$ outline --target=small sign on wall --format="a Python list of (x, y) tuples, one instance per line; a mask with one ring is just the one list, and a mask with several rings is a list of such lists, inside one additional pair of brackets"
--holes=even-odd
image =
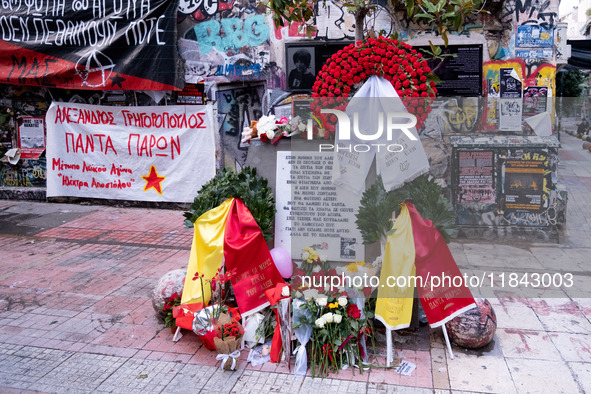
[(45, 125), (43, 117), (23, 117), (18, 120), (19, 142), (19, 147), (21, 150), (21, 158), (26, 159), (38, 159), (45, 149)]

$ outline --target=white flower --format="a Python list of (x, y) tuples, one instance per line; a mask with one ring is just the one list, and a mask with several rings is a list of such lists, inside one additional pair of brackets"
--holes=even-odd
[(315, 265), (313, 268), (312, 272), (317, 273), (321, 271), (321, 267), (319, 265)]
[(318, 297), (320, 298), (316, 298), (316, 300), (315, 300), (317, 305), (323, 307), (327, 305), (327, 298), (325, 297)]
[(303, 295), (298, 289), (295, 294), (295, 298), (298, 299), (302, 297)]
[(308, 251), (304, 251), (302, 254), (302, 260), (304, 261), (308, 260), (309, 256), (310, 258), (310, 253)]
[(343, 307), (347, 305), (348, 302), (347, 297), (341, 296), (343, 297), (339, 297), (338, 300), (339, 305)]
[(319, 328), (323, 328), (325, 324), (325, 321), (321, 318), (320, 318), (315, 321), (315, 325)]
[(327, 257), (326, 254), (322, 253), (319, 253), (319, 259), (323, 262), (327, 261)]
[(303, 293), (304, 297), (308, 300), (309, 299), (314, 299), (318, 297), (319, 293), (317, 289), (307, 289), (303, 291)]
[(336, 314), (334, 314), (333, 318), (335, 323), (339, 324), (340, 322), (341, 324), (342, 319), (342, 315)]
[(277, 127), (277, 126), (275, 122), (275, 118), (274, 114), (269, 116), (264, 116), (259, 119), (257, 123), (257, 131), (259, 136), (262, 134), (267, 134), (268, 138), (272, 138), (271, 134), (270, 136), (271, 131), (273, 136), (274, 136), (274, 131)]
[[(274, 138), (275, 134), (276, 133), (272, 130), (267, 130), (265, 134), (267, 135), (267, 138), (272, 139)], [(259, 131), (259, 137), (262, 134), (264, 134)]]
[(284, 286), (282, 289), (281, 295), (284, 297), (286, 297), (290, 295), (289, 287), (288, 286)]
[(327, 323), (332, 323), (334, 321), (334, 317), (333, 313), (329, 312), (325, 314), (321, 317)]

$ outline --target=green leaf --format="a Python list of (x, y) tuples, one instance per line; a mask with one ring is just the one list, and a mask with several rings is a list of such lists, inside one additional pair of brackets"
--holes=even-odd
[(444, 30), (442, 34), (442, 38), (444, 42), (446, 48), (447, 48), (449, 41), (448, 36), (446, 31)]
[(432, 53), (435, 54), (437, 47), (433, 44), (431, 40), (429, 40), (429, 43)]
[(425, 19), (434, 20), (434, 19), (433, 15), (425, 13), (417, 13), (414, 17), (417, 19)]
[(423, 4), (428, 12), (431, 13), (433, 13), (437, 11), (437, 9), (435, 5), (429, 1), (424, 1)]
[(413, 14), (414, 12), (414, 0), (407, 0), (407, 14), (410, 18)]

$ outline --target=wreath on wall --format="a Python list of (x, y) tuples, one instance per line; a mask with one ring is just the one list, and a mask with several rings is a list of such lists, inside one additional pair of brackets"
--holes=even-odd
[[(340, 50), (328, 59), (317, 76), (313, 88), (311, 108), (316, 116), (324, 117), (319, 112), (323, 108), (345, 109), (347, 101), (346, 97), (352, 97), (369, 76), (376, 75), (382, 77), (389, 81), (397, 91), (408, 111), (417, 117), (417, 130), (421, 127), (431, 110), (430, 103), (437, 93), (431, 70), (423, 56), (409, 45), (399, 40), (383, 37), (369, 39), (364, 43), (351, 44)], [(334, 133), (337, 119), (335, 115), (329, 115), (326, 119), (326, 128), (322, 137), (330, 137), (326, 133)]]
[(202, 186), (189, 209), (184, 215), (186, 219), (185, 225), (192, 228), (195, 221), (206, 212), (218, 206), (228, 198), (241, 198), (261, 229), (266, 240), (272, 239), (272, 227), (275, 214), (275, 202), (272, 189), (268, 185), (268, 180), (257, 175), (256, 168), (244, 167), (239, 174), (228, 168), (217, 173), (215, 177)]

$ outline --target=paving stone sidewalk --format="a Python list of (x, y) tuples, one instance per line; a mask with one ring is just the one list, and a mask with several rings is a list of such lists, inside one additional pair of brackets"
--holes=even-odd
[[(246, 363), (247, 352), (242, 353), (238, 372), (220, 372), (214, 353), (204, 349), (196, 335), (187, 332), (178, 343), (172, 342), (172, 333), (157, 320), (151, 304), (151, 292), (159, 277), (173, 269), (186, 268), (193, 231), (184, 228), (182, 211), (41, 203), (3, 200), (0, 205), (0, 392), (136, 392), (313, 393), (324, 391), (350, 393), (449, 393), (453, 392), (532, 393), (542, 392), (557, 393), (591, 392), (591, 301), (582, 288), (579, 297), (572, 297), (561, 289), (533, 295), (520, 289), (501, 289), (491, 298), (498, 320), (498, 329), (493, 343), (483, 350), (469, 351), (454, 346), (454, 360), (445, 351), (440, 330), (430, 330), (425, 325), (395, 343), (398, 358), (414, 362), (418, 366), (410, 377), (403, 376), (391, 370), (374, 369), (369, 374), (350, 369), (324, 380), (292, 376), (284, 365), (265, 364), (254, 368)], [(519, 269), (546, 272), (559, 267), (589, 278), (589, 257), (591, 250), (591, 153), (582, 150), (579, 140), (565, 134), (562, 138), (560, 178), (569, 188), (567, 227), (562, 229), (560, 244), (498, 244), (460, 240), (449, 245), (463, 273), (477, 274), (482, 271), (509, 272)], [(378, 359), (384, 365), (383, 349)]]

